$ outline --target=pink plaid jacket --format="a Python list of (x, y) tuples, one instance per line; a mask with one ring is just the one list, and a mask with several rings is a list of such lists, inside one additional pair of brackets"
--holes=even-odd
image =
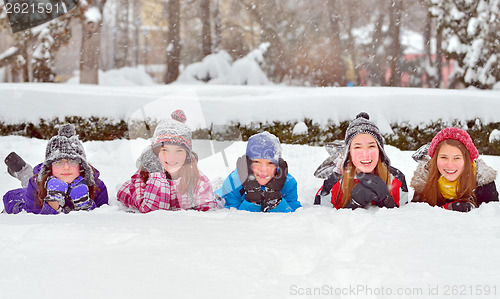
[(178, 195), (176, 191), (181, 179), (177, 180), (168, 180), (165, 173), (150, 173), (146, 183), (142, 180), (139, 169), (131, 178), (122, 185), (117, 194), (117, 199), (126, 206), (136, 209), (143, 213), (147, 213), (156, 210), (182, 210), (192, 209), (202, 211), (206, 211), (217, 207), (217, 203), (210, 181), (205, 175), (200, 172), (200, 181), (193, 191), (193, 198), (189, 198), (188, 194)]

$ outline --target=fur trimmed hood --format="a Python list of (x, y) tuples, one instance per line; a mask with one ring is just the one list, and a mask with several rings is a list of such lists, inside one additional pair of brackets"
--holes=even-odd
[[(497, 175), (497, 171), (492, 168), (485, 163), (482, 159), (476, 159), (476, 178), (477, 186), (483, 186), (490, 183), (495, 180)], [(429, 171), (428, 168), (428, 164), (429, 160), (419, 162), (409, 185), (414, 188), (416, 193), (421, 193), (426, 183)]]

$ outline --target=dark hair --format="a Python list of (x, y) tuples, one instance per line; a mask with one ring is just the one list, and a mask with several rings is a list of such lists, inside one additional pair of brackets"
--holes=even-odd
[[(37, 183), (38, 189), (38, 193), (36, 197), (36, 200), (35, 205), (39, 207), (40, 208), (43, 206), (45, 197), (47, 196), (46, 183), (46, 182), (51, 175), (52, 177), (52, 169), (53, 168), (49, 167), (49, 171), (44, 175), (42, 176), (41, 180), (37, 180), (38, 176), (38, 174), (34, 174), (34, 178)], [(89, 197), (93, 200), (95, 199), (95, 195), (100, 191), (96, 183), (92, 184), (94, 185), (88, 186), (89, 190)], [(85, 170), (82, 168), (80, 168), (80, 175), (85, 178)], [(94, 173), (96, 173), (96, 169), (91, 165), (89, 163), (89, 165)]]

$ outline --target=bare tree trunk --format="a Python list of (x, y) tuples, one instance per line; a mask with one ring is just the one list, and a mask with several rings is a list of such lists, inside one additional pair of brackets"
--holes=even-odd
[(133, 65), (137, 67), (140, 63), (140, 43), (139, 36), (141, 20), (140, 17), (140, 11), (141, 7), (140, 2), (139, 0), (133, 0), (133, 4), (132, 6), (133, 12), (134, 32), (134, 60)]
[(167, 52), (167, 71), (165, 81), (166, 84), (170, 83), (176, 80), (179, 74), (180, 56), (181, 51), (180, 30), (180, 0), (170, 0), (168, 3), (168, 20), (169, 26)]
[(392, 32), (391, 36), (393, 41), (391, 57), (391, 74), (389, 82), (389, 85), (397, 87), (401, 86), (401, 71), (399, 66), (400, 60), (400, 54), (401, 48), (400, 39), (400, 35), (402, 8), (402, 3), (398, 0), (392, 0), (389, 8), (390, 16), (390, 27)]
[(436, 89), (437, 88), (441, 87), (441, 85), (443, 81), (443, 77), (442, 72), (443, 64), (442, 59), (443, 61), (443, 52), (444, 54), (442, 47), (442, 27), (443, 26), (439, 25), (437, 30), (436, 37), (436, 66), (437, 76), (435, 84)]
[[(434, 66), (431, 50), (431, 42), (432, 18), (430, 13), (427, 13), (426, 16), (424, 30), (424, 44), (425, 56), (426, 78), (426, 85), (429, 87), (435, 87), (435, 74), (429, 74), (426, 69), (432, 69)], [(429, 11), (429, 6), (427, 2), (423, 1), (426, 11)]]
[(96, 21), (92, 19), (87, 19), (83, 15), (82, 24), (82, 42), (80, 54), (80, 84), (98, 84), (98, 75), (100, 51), (100, 35), (102, 24), (102, 13), (106, 0), (98, 0), (92, 1), (88, 0), (88, 7), (83, 9), (97, 8), (100, 13), (101, 18)]
[(348, 19), (349, 23), (348, 28), (348, 46), (349, 54), (351, 55), (351, 59), (353, 64), (356, 80), (357, 81), (359, 82), (359, 75), (357, 69), (358, 69), (357, 64), (357, 59), (355, 43), (354, 38), (352, 32), (354, 28), (354, 7), (357, 3), (357, 1), (348, 1), (350, 2), (348, 6), (349, 8), (348, 14), (349, 18)]
[(210, 0), (201, 0), (200, 7), (200, 17), (202, 25), (202, 56), (204, 57), (211, 54), (212, 52), (211, 26), (210, 17)]
[(330, 24), (331, 32), (331, 41), (332, 51), (332, 55), (330, 56), (333, 61), (329, 61), (331, 62), (333, 71), (332, 72), (333, 78), (331, 78), (332, 83), (336, 83), (341, 85), (345, 85), (344, 79), (345, 75), (345, 68), (343, 60), (342, 49), (343, 49), (342, 44), (341, 37), (340, 39), (341, 31), (339, 21), (340, 17), (339, 16), (340, 12), (339, 5), (337, 0), (328, 0), (327, 4)]
[(386, 85), (385, 78), (386, 66), (384, 41), (383, 32), (382, 28), (385, 17), (383, 13), (380, 13), (377, 18), (377, 21), (375, 25), (374, 38), (373, 53), (374, 57), (373, 61), (373, 65), (370, 72), (374, 81), (375, 85), (380, 86)]
[(214, 31), (215, 29), (214, 36), (214, 50), (218, 50), (220, 45), (222, 34), (222, 24), (221, 15), (219, 9), (219, 1), (217, 0), (213, 0), (214, 6), (214, 17), (213, 15), (214, 23)]
[(128, 62), (127, 62), (129, 54), (128, 47), (129, 49), (129, 0), (119, 0), (118, 5), (116, 11), (116, 21), (115, 60), (115, 64), (114, 62), (116, 68), (122, 68), (128, 65)]

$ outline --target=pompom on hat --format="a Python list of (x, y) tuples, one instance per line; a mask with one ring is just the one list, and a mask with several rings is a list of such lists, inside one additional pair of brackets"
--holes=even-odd
[(343, 168), (347, 167), (350, 145), (355, 136), (362, 133), (371, 135), (376, 141), (378, 145), (380, 152), (380, 158), (382, 162), (386, 165), (390, 165), (390, 161), (384, 150), (384, 143), (383, 138), (378, 128), (374, 123), (369, 120), (370, 118), (369, 114), (365, 112), (360, 112), (356, 117), (349, 125), (346, 131), (345, 138), (345, 151), (344, 160), (342, 164)]
[(465, 147), (469, 153), (471, 160), (475, 160), (479, 157), (479, 153), (472, 140), (469, 134), (465, 131), (461, 129), (454, 127), (449, 127), (442, 130), (436, 134), (432, 140), (428, 149), (428, 153), (431, 158), (433, 157), (440, 142), (447, 139), (453, 139), (458, 141), (462, 143)]
[(162, 145), (167, 144), (181, 146), (186, 150), (189, 158), (195, 158), (194, 154), (192, 151), (192, 131), (185, 123), (187, 119), (185, 113), (179, 109), (171, 113), (171, 119), (161, 121), (157, 126), (154, 133), (152, 140), (151, 146), (157, 155), (159, 149)]
[(65, 124), (59, 128), (58, 135), (52, 137), (49, 141), (46, 148), (45, 159), (41, 167), (38, 177), (40, 181), (43, 176), (51, 170), (51, 164), (56, 161), (63, 159), (75, 160), (79, 162), (81, 169), (85, 171), (84, 179), (89, 186), (95, 184), (93, 170), (87, 162), (85, 152), (83, 146), (76, 133), (75, 127), (71, 124)]

